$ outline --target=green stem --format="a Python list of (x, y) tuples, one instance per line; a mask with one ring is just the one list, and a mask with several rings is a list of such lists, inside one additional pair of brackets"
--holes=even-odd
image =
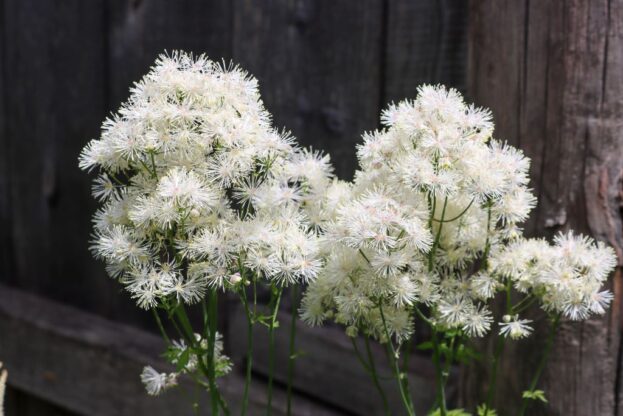
[(491, 244), (490, 243), (491, 224), (492, 210), (492, 203), (488, 201), (487, 206), (487, 223), (486, 238), (485, 247), (484, 251), (481, 265), (481, 269), (487, 270), (488, 262), (488, 258)]
[[(173, 312), (179, 322), (179, 326), (174, 318), (172, 321), (176, 329), (194, 351), (197, 355), (197, 361), (199, 368), (203, 374), (208, 380), (208, 388), (211, 398), (212, 415), (218, 415), (218, 410), (219, 404), (226, 415), (230, 415), (228, 409), (218, 390), (214, 381), (214, 364), (213, 360), (215, 337), (215, 326), (212, 334), (212, 323), (216, 318), (216, 314), (212, 315), (209, 310), (208, 313), (210, 335), (208, 339), (208, 361), (207, 368), (201, 356), (202, 347), (198, 345), (193, 333), (191, 325), (185, 310), (183, 304), (177, 304)], [(209, 309), (212, 309), (214, 302), (210, 299)]]
[(486, 396), (484, 416), (488, 416), (491, 409), (492, 411), (492, 403), (495, 392), (496, 382), (497, 384), (497, 378), (498, 366), (501, 355), (503, 351), (506, 339), (504, 335), (498, 335), (493, 357), (490, 378)]
[(275, 288), (274, 286), (270, 289), (273, 296), (276, 289), (276, 297), (273, 306), (269, 329), (269, 369), (268, 392), (267, 415), (271, 415), (272, 411), (273, 384), (275, 361), (275, 335), (274, 333), (275, 325), (283, 288)]
[[(443, 227), (445, 214), (447, 206), (448, 199), (449, 198), (445, 197), (444, 202), (442, 209), (441, 219), (439, 223), (438, 229), (436, 234), (435, 239), (428, 256), (428, 270), (430, 273), (433, 269), (436, 250), (439, 244), (441, 233)], [(434, 212), (431, 213), (431, 219), (434, 215)]]
[(220, 405), (225, 414), (230, 414), (219, 392), (216, 384), (215, 363), (216, 336), (217, 328), (217, 296), (216, 289), (210, 289), (208, 303), (209, 330), (208, 351), (208, 379), (212, 400), (216, 402), (212, 406), (212, 410), (214, 414), (218, 414), (218, 405)]
[(298, 306), (298, 287), (294, 285), (291, 289), (291, 320), (290, 331), (289, 348), (287, 382), (287, 408), (286, 415), (291, 416), (292, 391), (293, 385), (294, 367), (296, 356), (296, 347), (295, 343), (296, 331), (296, 318)]
[[(557, 314), (552, 320), (550, 332), (546, 342), (545, 349), (535, 373), (529, 387), (529, 391), (533, 392), (536, 388), (552, 348), (554, 339), (558, 329), (560, 322), (560, 314)], [(521, 407), (519, 412), (519, 416), (523, 416), (527, 409), (531, 399), (523, 398), (522, 401)]]
[(446, 405), (444, 380), (443, 371), (441, 365), (441, 359), (440, 346), (438, 337), (438, 333), (436, 328), (432, 328), (433, 357), (434, 364), (436, 377), (436, 402), (439, 407), (440, 413), (441, 416), (447, 416), (447, 409)]
[[(494, 352), (490, 374), (489, 385), (488, 383), (485, 407), (484, 416), (488, 416), (490, 410), (492, 410), (492, 404), (495, 394), (495, 390), (497, 382), (497, 376), (500, 358), (505, 346), (506, 338), (504, 335), (498, 335)], [(506, 305), (505, 303), (506, 314), (511, 315), (513, 314), (513, 307), (511, 301), (511, 289), (512, 283), (509, 278), (506, 283), (505, 293)]]
[(447, 223), (452, 222), (462, 217), (469, 209), (472, 205), (474, 201), (474, 199), (472, 199), (465, 209), (459, 214), (456, 216), (450, 219), (446, 219), (438, 220), (432, 217), (432, 221), (434, 221), (440, 223)]
[[(369, 339), (367, 336), (363, 339), (365, 340), (366, 352), (368, 357), (369, 363), (370, 373), (373, 379), (374, 384), (381, 397), (385, 414), (389, 416), (391, 414), (389, 408), (388, 401), (385, 393), (380, 384), (378, 374), (376, 370), (376, 366), (374, 360), (370, 347)], [(353, 341), (355, 343), (354, 338)]]
[(455, 345), (457, 337), (456, 333), (452, 337), (449, 348), (449, 357), (446, 361), (443, 376), (444, 374), (444, 383), (443, 381), (444, 388), (447, 383), (449, 377), (450, 371), (450, 369), (455, 357)]
[[(528, 296), (525, 298), (517, 304), (512, 307), (513, 314), (517, 314), (522, 312), (526, 310), (528, 308), (537, 300), (537, 296)], [(525, 300), (528, 299), (527, 301)]]
[(400, 371), (396, 350), (395, 349), (389, 332), (381, 303), (379, 302), (379, 309), (383, 325), (384, 332), (387, 339), (387, 352), (390, 363), (393, 368), (396, 380), (398, 384), (402, 401), (406, 411), (409, 416), (415, 416), (415, 413), (411, 399), (408, 393), (408, 380), (405, 374), (403, 382), (403, 375)]
[(248, 303), (245, 286), (241, 283), (241, 297), (247, 319), (247, 352), (246, 369), (245, 384), (243, 396), (243, 402), (241, 411), (241, 415), (246, 415), (248, 404), (249, 386), (250, 388), (253, 360), (253, 318)]
[(151, 309), (159, 329), (163, 338), (169, 347), (172, 344), (170, 339), (167, 334), (165, 330), (161, 320), (156, 309), (154, 308), (152, 309)]

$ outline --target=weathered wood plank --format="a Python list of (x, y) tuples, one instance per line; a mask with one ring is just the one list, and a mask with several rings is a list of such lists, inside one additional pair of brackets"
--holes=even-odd
[(100, 264), (92, 260), (87, 248), (91, 226), (89, 217), (95, 208), (90, 196), (89, 178), (77, 169), (77, 155), (88, 138), (97, 134), (98, 126), (104, 113), (104, 63), (102, 56), (104, 42), (103, 1), (84, 2), (76, 0), (55, 4), (51, 2), (4, 0), (2, 33), (5, 38), (2, 53), (2, 69), (5, 124), (2, 135), (3, 147), (2, 209), (1, 246), (3, 265), (1, 269), (2, 280), (90, 310), (101, 310), (104, 314), (112, 290)]
[(76, 416), (76, 414), (51, 404), (26, 393), (15, 389), (8, 386), (5, 399), (6, 406), (5, 411), (5, 416)]
[[(299, 321), (297, 322), (296, 339), (297, 351), (303, 353), (295, 362), (294, 388), (352, 414), (375, 415), (383, 413), (382, 404), (371, 380), (356, 357), (351, 341), (344, 333), (342, 328), (333, 327), (311, 328)], [(425, 414), (430, 408), (434, 399), (434, 369), (429, 359), (414, 355), (410, 359), (409, 371), (410, 387), (413, 394), (417, 414)], [(275, 335), (276, 357), (275, 378), (278, 382), (287, 383), (287, 364), (289, 353), (289, 330), (291, 315), (282, 311), (279, 315), (280, 327)], [(247, 344), (246, 317), (239, 307), (233, 313), (228, 344), (231, 349), (232, 358), (238, 363), (239, 370), (243, 370)], [(379, 373), (390, 378), (380, 381), (387, 394), (394, 414), (402, 414), (403, 410), (398, 389), (381, 345), (372, 343), (373, 351)], [(262, 325), (256, 325), (254, 332), (254, 372), (267, 376), (269, 367), (268, 362), (269, 352), (268, 331)], [(450, 380), (447, 392), (450, 401), (454, 401), (457, 393), (454, 375)], [(362, 341), (359, 346), (365, 352)], [(296, 415), (297, 405), (295, 401), (294, 408)]]
[[(12, 270), (13, 264), (11, 239), (12, 241), (12, 232), (10, 212), (10, 168), (8, 151), (0, 151), (0, 248), (0, 281), (7, 281), (9, 276), (14, 275)], [(6, 47), (5, 30), (0, 30), (0, 143), (2, 143), (5, 149), (8, 149), (8, 136), (7, 125), (8, 113), (5, 105), (6, 87), (5, 88), (6, 80)], [(0, 26), (5, 27), (5, 7), (4, 0), (0, 0)]]
[[(482, 0), (470, 2), (470, 90), (477, 103), (493, 108), (499, 135), (522, 148), (533, 160), (532, 181), (540, 200), (528, 227), (533, 234), (550, 236), (560, 230), (573, 229), (590, 234), (611, 244), (622, 259), (623, 229), (621, 214), (621, 183), (623, 168), (623, 140), (620, 132), (623, 124), (623, 88), (621, 70), (623, 63), (623, 2), (619, 0), (603, 1), (576, 0), (567, 2), (523, 2)], [(534, 406), (530, 414), (588, 414), (613, 415), (620, 407), (622, 394), (617, 365), (620, 346), (620, 274), (613, 279), (616, 300), (607, 316), (577, 324), (564, 324), (542, 383), (550, 401), (547, 410)], [(535, 361), (541, 351), (541, 342), (537, 338), (521, 344), (508, 354), (502, 376), (508, 386), (500, 390), (499, 406), (503, 414), (511, 410), (514, 404), (509, 398), (518, 398)]]
[(377, 127), (381, 91), (383, 7), (383, 0), (342, 1), (282, 0), (255, 2), (251, 0), (236, 0), (234, 10), (233, 52), (235, 60), (259, 79), (263, 98), (277, 125), (292, 131), (305, 144), (330, 152), (338, 175), (343, 178), (351, 177), (356, 165), (354, 145), (359, 142), (361, 133)]
[[(10, 372), (10, 384), (14, 387), (80, 414), (97, 415), (192, 415), (187, 396), (181, 390), (174, 390), (156, 398), (146, 395), (139, 379), (139, 375), (144, 365), (149, 364), (164, 370), (166, 366), (159, 357), (165, 346), (161, 339), (149, 333), (120, 324), (4, 286), (0, 287), (0, 356)], [(241, 395), (243, 390), (242, 377), (233, 374), (222, 379), (219, 384), (231, 407), (232, 413), (239, 412)], [(256, 380), (250, 400), (249, 414), (259, 414), (265, 410), (266, 403), (265, 384), (260, 380)], [(337, 413), (301, 397), (297, 397), (297, 415), (337, 415)], [(273, 414), (285, 415), (285, 398), (282, 390), (276, 390)], [(189, 388), (188, 381), (183, 381), (182, 388)]]
[(383, 105), (406, 98), (415, 98), (418, 86), (424, 83), (438, 83), (464, 90), (466, 79), (466, 43), (467, 21), (467, 2), (460, 0), (447, 0), (430, 2), (420, 1), (389, 0), (387, 4), (384, 85)]
[(109, 53), (110, 97), (108, 110), (113, 111), (129, 96), (129, 87), (146, 73), (159, 54), (178, 49), (199, 54), (204, 53), (216, 60), (231, 58), (231, 32), (232, 4), (227, 0), (210, 0), (202, 1), (182, 0), (178, 1), (158, 0), (110, 0)]

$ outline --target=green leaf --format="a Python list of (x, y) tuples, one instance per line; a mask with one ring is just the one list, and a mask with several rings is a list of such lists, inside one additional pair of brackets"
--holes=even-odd
[(497, 412), (494, 409), (488, 408), (486, 404), (482, 404), (477, 407), (477, 416), (497, 416)]
[[(447, 416), (471, 416), (471, 414), (466, 412), (464, 409), (451, 409), (453, 410), (448, 410), (446, 413)], [(428, 416), (441, 416), (441, 410), (438, 408), (428, 414)]]
[(542, 390), (528, 390), (523, 392), (522, 397), (526, 399), (535, 400), (540, 401), (544, 403), (547, 403), (548, 401), (545, 396), (545, 392)]
[(178, 372), (182, 371), (187, 365), (189, 361), (190, 357), (190, 348), (187, 348), (181, 352), (177, 358), (176, 367)]
[(433, 344), (431, 341), (427, 341), (417, 345), (416, 348), (419, 350), (432, 350), (433, 348)]

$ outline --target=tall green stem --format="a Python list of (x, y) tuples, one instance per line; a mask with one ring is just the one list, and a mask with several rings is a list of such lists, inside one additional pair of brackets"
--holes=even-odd
[[(497, 381), (497, 375), (499, 366), (499, 362), (506, 342), (506, 337), (502, 334), (498, 335), (490, 372), (486, 398), (484, 416), (488, 416), (490, 412), (495, 392)], [(513, 307), (511, 301), (511, 291), (512, 283), (509, 278), (506, 283), (505, 292), (505, 313), (509, 315), (513, 315)]]
[[(211, 398), (212, 415), (219, 415), (219, 405), (225, 415), (229, 415), (229, 411), (227, 406), (219, 391), (215, 381), (215, 372), (214, 355), (216, 339), (216, 292), (214, 288), (209, 293), (208, 308), (208, 323), (207, 321), (208, 337), (207, 365), (199, 354), (197, 361), (199, 368), (203, 374), (208, 380), (208, 388)], [(174, 310), (175, 316), (179, 322), (179, 326), (173, 321), (175, 326), (191, 348), (200, 353), (202, 349), (195, 339), (191, 325), (183, 304), (178, 304)]]
[[(441, 217), (436, 235), (433, 244), (432, 248), (430, 250), (428, 258), (428, 269), (430, 273), (434, 267), (434, 261), (436, 250), (439, 245), (441, 234), (444, 223), (444, 219), (448, 202), (448, 198), (446, 197), (443, 204)], [(431, 214), (431, 219), (434, 218), (434, 210)], [(434, 196), (434, 202), (436, 199)]]
[(438, 333), (437, 329), (433, 327), (432, 330), (433, 356), (433, 360), (435, 369), (436, 387), (436, 402), (439, 407), (441, 416), (447, 416), (447, 411), (445, 393), (445, 382), (441, 362), (440, 343), (439, 345)]
[[(555, 336), (557, 332), (560, 322), (560, 314), (557, 314), (552, 320), (550, 332), (546, 342), (545, 349), (535, 373), (529, 387), (529, 391), (531, 392), (535, 390), (537, 386), (542, 373), (552, 348)], [(530, 403), (530, 399), (523, 397), (522, 402), (520, 410), (518, 414), (520, 416), (524, 415)]]
[(380, 384), (378, 374), (376, 370), (376, 366), (374, 360), (370, 347), (369, 340), (367, 336), (364, 338), (365, 342), (366, 352), (368, 357), (369, 365), (370, 370), (373, 381), (381, 397), (385, 414), (389, 416), (391, 414), (389, 409), (388, 402), (386, 395)]
[(247, 298), (245, 287), (243, 283), (240, 288), (242, 301), (247, 319), (247, 348), (246, 371), (245, 383), (241, 413), (241, 415), (246, 415), (248, 404), (248, 399), (253, 363), (253, 317), (250, 310)]
[(154, 316), (156, 322), (163, 338), (169, 347), (171, 345), (171, 341), (166, 332), (156, 309), (152, 307), (152, 312)]
[(218, 393), (215, 380), (215, 367), (214, 363), (216, 334), (216, 298), (214, 290), (211, 290), (209, 294), (208, 305), (208, 343), (207, 372), (213, 414), (218, 415)]
[(267, 415), (271, 415), (272, 411), (273, 380), (274, 376), (275, 358), (275, 335), (274, 333), (275, 325), (283, 288), (275, 288), (273, 285), (272, 290), (273, 297), (276, 289), (276, 298), (274, 301), (269, 328), (269, 369), (268, 392)]
[(385, 393), (380, 383), (380, 378), (377, 372), (376, 367), (369, 343), (369, 338), (367, 335), (364, 339), (365, 341), (366, 351), (369, 362), (368, 364), (360, 352), (355, 338), (351, 338), (351, 340), (354, 350), (359, 361), (366, 372), (371, 378), (375, 387), (377, 390), (381, 398), (383, 405), (385, 415), (390, 415), (387, 398)]
[(493, 398), (495, 393), (495, 389), (497, 381), (498, 366), (501, 355), (503, 351), (506, 339), (504, 335), (498, 335), (496, 345), (494, 352), (490, 374), (489, 385), (488, 385), (486, 398), (484, 416), (488, 416), (491, 409)]
[(296, 319), (298, 307), (298, 286), (294, 285), (290, 290), (291, 298), (291, 323), (290, 328), (289, 351), (288, 359), (287, 390), (287, 415), (290, 416), (292, 407), (292, 391), (293, 385), (294, 367), (296, 356), (296, 347), (295, 343), (296, 331)]
[(415, 413), (412, 401), (408, 392), (408, 380), (404, 374), (404, 379), (399, 367), (397, 353), (395, 349), (389, 332), (381, 303), (379, 302), (379, 309), (383, 325), (384, 332), (387, 339), (387, 352), (389, 361), (393, 368), (396, 380), (398, 384), (402, 401), (406, 411), (409, 416), (415, 416)]

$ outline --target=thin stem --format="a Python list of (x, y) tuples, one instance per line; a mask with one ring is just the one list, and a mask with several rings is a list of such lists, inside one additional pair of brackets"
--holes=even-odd
[(432, 332), (433, 354), (433, 360), (435, 368), (436, 380), (436, 402), (439, 407), (440, 413), (441, 416), (447, 416), (447, 411), (445, 395), (445, 385), (442, 367), (441, 366), (441, 359), (440, 346), (439, 342), (437, 329), (433, 327)]
[(272, 408), (273, 383), (275, 362), (275, 338), (274, 333), (275, 325), (283, 288), (275, 288), (273, 285), (271, 293), (274, 295), (274, 291), (276, 290), (276, 297), (273, 306), (269, 329), (269, 369), (268, 392), (267, 415), (271, 415)]
[(433, 327), (434, 325), (432, 321), (424, 315), (416, 305), (414, 305), (413, 309), (420, 319), (421, 319), (430, 326)]
[(449, 358), (445, 364), (444, 373), (443, 371), (444, 379), (444, 386), (446, 385), (449, 377), (450, 371), (450, 369), (455, 357), (455, 354), (454, 350), (457, 337), (456, 333), (452, 337), (449, 348), (450, 353)]
[(157, 177), (157, 172), (154, 155), (154, 154), (153, 150), (150, 154), (151, 163), (153, 171), (155, 177)]
[[(385, 393), (380, 384), (378, 375), (371, 350), (369, 342), (369, 338), (367, 336), (363, 339), (365, 340), (366, 352), (368, 357), (369, 363), (370, 373), (372, 377), (375, 386), (381, 397), (384, 411), (386, 415), (391, 415), (389, 408), (388, 401)], [(354, 345), (356, 345), (354, 338), (353, 340)]]
[(291, 299), (291, 323), (290, 328), (289, 351), (288, 361), (287, 380), (287, 408), (286, 415), (291, 416), (292, 391), (293, 385), (294, 367), (296, 356), (296, 346), (295, 342), (296, 332), (296, 317), (298, 306), (298, 286), (294, 286), (290, 289)]
[(408, 387), (408, 380), (405, 375), (404, 382), (403, 381), (403, 375), (400, 371), (396, 350), (395, 349), (389, 332), (381, 303), (379, 302), (379, 309), (383, 325), (384, 332), (387, 339), (387, 352), (390, 363), (392, 365), (399, 388), (402, 401), (406, 411), (409, 416), (415, 416), (415, 412), (409, 394), (405, 390), (406, 384)]
[(459, 214), (456, 216), (450, 219), (442, 219), (440, 220), (433, 218), (431, 220), (439, 223), (447, 223), (452, 222), (462, 217), (469, 209), (472, 205), (474, 201), (474, 199), (472, 199), (465, 209)]
[(487, 207), (487, 223), (486, 238), (485, 247), (482, 259), (481, 268), (485, 270), (487, 269), (488, 262), (488, 258), (491, 244), (490, 243), (491, 222), (492, 212), (492, 206), (491, 202), (488, 202)]
[(152, 309), (151, 309), (157, 324), (162, 336), (166, 343), (170, 346), (172, 343), (165, 330), (161, 320), (156, 309), (154, 308)]
[[(208, 311), (209, 323), (208, 358), (208, 381), (210, 386), (210, 390), (213, 400), (216, 400), (216, 406), (220, 405), (226, 415), (229, 414), (227, 407), (218, 390), (216, 383), (215, 365), (217, 321), (217, 296), (216, 289), (212, 288), (209, 293)], [(212, 406), (213, 412), (218, 415), (218, 408), (215, 409), (214, 403)]]
[[(529, 387), (529, 391), (533, 392), (536, 388), (547, 361), (552, 348), (554, 339), (558, 329), (560, 322), (560, 314), (557, 314), (552, 320), (550, 332), (546, 342), (545, 348), (542, 356), (538, 366)], [(519, 416), (523, 416), (527, 409), (530, 402), (530, 399), (524, 397), (522, 400), (522, 404), (519, 412)]]
[[(495, 392), (497, 381), (497, 375), (499, 366), (499, 362), (506, 342), (506, 337), (500, 334), (497, 338), (496, 345), (494, 352), (490, 374), (489, 384), (488, 385), (485, 406), (484, 416), (488, 416), (489, 412), (493, 408), (491, 408)], [(505, 308), (508, 315), (513, 314), (513, 307), (511, 301), (511, 287), (512, 283), (509, 278), (506, 283), (505, 295), (506, 303)]]
[[(208, 339), (208, 365), (207, 367), (200, 355), (202, 350), (201, 346), (197, 344), (197, 341), (194, 336), (191, 325), (183, 305), (180, 302), (175, 308), (173, 312), (180, 325), (173, 318), (172, 321), (175, 328), (186, 341), (190, 347), (198, 353), (197, 362), (201, 371), (208, 380), (208, 388), (211, 398), (212, 415), (218, 415), (218, 406), (222, 408), (225, 415), (229, 415), (229, 411), (226, 404), (220, 394), (214, 381), (214, 350), (216, 330), (215, 324), (216, 314), (212, 315), (211, 311), (209, 311), (209, 317), (210, 335)], [(209, 309), (215, 307), (214, 303), (211, 298)], [(214, 328), (212, 328), (212, 322), (214, 322)], [(213, 289), (212, 292), (216, 293)]]
[[(436, 250), (439, 244), (441, 233), (443, 227), (445, 214), (447, 206), (448, 201), (448, 197), (445, 197), (443, 206), (442, 211), (441, 218), (432, 248), (430, 250), (428, 257), (428, 270), (430, 273), (433, 269)], [(434, 216), (434, 212), (432, 212), (430, 217)]]
[(356, 356), (360, 363), (364, 368), (367, 373), (372, 377), (372, 371), (369, 365), (365, 360), (363, 356), (360, 351), (355, 338), (349, 337), (353, 346), (353, 348), (356, 354)]
[(246, 290), (243, 283), (240, 289), (241, 293), (241, 297), (247, 319), (247, 350), (246, 371), (245, 384), (243, 396), (243, 402), (241, 412), (242, 415), (246, 415), (248, 404), (249, 386), (250, 388), (253, 360), (253, 317), (249, 308), (246, 292)]
[(486, 396), (484, 416), (488, 416), (491, 409), (492, 402), (494, 396), (497, 379), (498, 366), (501, 355), (503, 351), (506, 339), (504, 335), (498, 335), (493, 357), (490, 378)]
[[(513, 314), (517, 314), (520, 313), (524, 311), (532, 305), (537, 299), (535, 296), (528, 296), (525, 298), (517, 304), (513, 306), (512, 310)], [(525, 300), (528, 299), (527, 301)]]

